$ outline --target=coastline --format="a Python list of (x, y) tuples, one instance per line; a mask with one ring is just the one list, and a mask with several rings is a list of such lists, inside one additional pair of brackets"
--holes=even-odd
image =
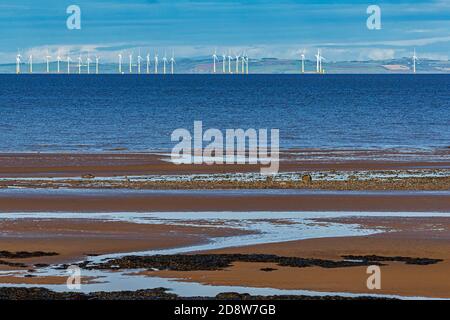
[[(180, 271), (169, 270), (132, 272), (124, 270), (128, 277), (169, 279), (209, 286), (264, 288), (288, 290), (309, 290), (313, 292), (338, 292), (366, 295), (371, 293), (410, 297), (450, 298), (450, 289), (445, 282), (450, 259), (449, 217), (436, 217), (437, 213), (450, 213), (450, 149), (440, 149), (420, 154), (381, 150), (362, 151), (284, 150), (280, 161), (281, 175), (270, 179), (259, 177), (259, 165), (212, 166), (176, 165), (169, 162), (164, 154), (0, 154), (0, 245), (6, 252), (57, 252), (55, 256), (2, 259), (0, 283), (10, 286), (63, 286), (65, 278), (53, 273), (52, 269), (86, 259), (95, 260), (98, 255), (106, 257), (144, 252), (170, 252), (190, 248), (195, 250), (188, 255), (208, 254), (273, 255), (340, 262), (345, 255), (355, 256), (406, 257), (444, 260), (432, 265), (412, 265), (397, 261), (388, 262), (382, 268), (386, 285), (380, 292), (370, 292), (365, 288), (366, 268), (359, 266), (328, 269), (319, 266), (296, 268), (258, 261), (236, 262), (224, 270)], [(239, 240), (263, 231), (248, 229), (251, 224), (269, 227), (268, 231), (291, 227), (289, 232), (318, 228), (321, 236), (303, 239), (300, 232), (296, 241), (275, 241), (250, 245), (239, 245)], [(303, 222), (304, 229), (296, 229), (297, 220), (282, 217), (286, 213), (353, 213), (351, 217), (332, 218), (316, 218)], [(106, 215), (94, 220), (87, 218), (100, 213), (129, 215), (131, 220), (117, 221)], [(186, 218), (190, 212), (223, 215), (222, 219)], [(228, 247), (214, 249), (214, 241), (228, 238), (237, 240)], [(84, 286), (95, 286), (99, 278), (88, 273), (83, 279)], [(259, 212), (269, 212), (271, 216), (265, 219), (245, 218)], [(327, 228), (332, 231), (343, 229), (342, 237), (325, 236)], [(239, 219), (227, 217), (227, 213), (243, 212)], [(27, 212), (34, 215), (26, 218), (14, 218)], [(410, 213), (411, 217), (396, 217), (396, 213)], [(140, 213), (142, 217), (134, 221), (133, 213)], [(141, 223), (146, 219), (157, 219), (149, 224)], [(353, 236), (344, 236), (352, 229)], [(376, 217), (369, 217), (370, 213), (378, 213)], [(157, 293), (167, 298), (166, 293)], [(154, 212), (159, 218), (151, 217)]]

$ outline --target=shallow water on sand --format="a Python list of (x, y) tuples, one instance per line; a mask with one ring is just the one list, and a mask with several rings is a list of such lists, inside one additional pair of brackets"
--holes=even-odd
[[(363, 229), (357, 224), (325, 223), (314, 223), (315, 218), (362, 217), (450, 217), (450, 213), (370, 212), (187, 212), (141, 213), (125, 212), (120, 213), (5, 213), (1, 215), (1, 219), (68, 219), (72, 218), (83, 219), (93, 219), (113, 221), (124, 221), (137, 223), (164, 224), (202, 225), (206, 219), (208, 226), (219, 227), (231, 227), (259, 232), (256, 234), (210, 239), (210, 243), (199, 245), (161, 250), (153, 250), (141, 252), (111, 254), (94, 257), (89, 257), (89, 262), (96, 263), (106, 259), (136, 254), (143, 255), (166, 254), (174, 254), (248, 245), (295, 240), (327, 237), (354, 236), (373, 234), (382, 231), (374, 229)], [(213, 296), (222, 292), (232, 292), (247, 293), (257, 295), (325, 295), (358, 296), (357, 294), (343, 293), (318, 292), (303, 290), (282, 290), (270, 288), (260, 288), (229, 286), (215, 286), (155, 277), (138, 276), (129, 274), (140, 270), (129, 270), (116, 272), (93, 270), (94, 271), (82, 270), (82, 275), (96, 278), (95, 283), (83, 284), (81, 292), (135, 290), (162, 287), (169, 288), (171, 292), (184, 296)], [(66, 270), (56, 270), (50, 267), (41, 269), (35, 274), (39, 276), (57, 275), (62, 276), (68, 276)], [(69, 291), (65, 285), (39, 285), (56, 291)], [(35, 285), (1, 285), (11, 287), (30, 287)]]

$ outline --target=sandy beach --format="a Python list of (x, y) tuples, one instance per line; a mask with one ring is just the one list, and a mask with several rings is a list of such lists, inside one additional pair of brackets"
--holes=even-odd
[(367, 289), (366, 283), (368, 276), (365, 267), (337, 268), (329, 269), (317, 267), (303, 268), (284, 267), (271, 263), (234, 263), (232, 267), (216, 271), (202, 271), (180, 272), (172, 271), (146, 272), (150, 276), (157, 276), (181, 278), (185, 280), (217, 285), (244, 285), (260, 287), (272, 287), (286, 289), (306, 289), (316, 291), (353, 292), (370, 294), (371, 293), (442, 298), (450, 298), (450, 284), (448, 280), (450, 267), (450, 218), (422, 218), (409, 219), (387, 218), (365, 219), (351, 218), (344, 221), (348, 223), (359, 223), (366, 226), (382, 226), (391, 232), (364, 237), (351, 237), (316, 239), (215, 250), (206, 252), (218, 254), (274, 254), (284, 256), (338, 260), (347, 255), (359, 256), (374, 255), (385, 257), (423, 257), (441, 259), (445, 261), (432, 265), (409, 265), (399, 262), (387, 262), (382, 268), (382, 289), (373, 291)]
[[(188, 255), (249, 255), (235, 262), (231, 256), (230, 265), (224, 268), (202, 270), (209, 264), (200, 259), (194, 271), (186, 267), (184, 271), (168, 269), (156, 271), (149, 267), (137, 272), (130, 267), (122, 268), (123, 275), (143, 280), (141, 289), (155, 289), (145, 285), (145, 279), (177, 279), (183, 282), (204, 285), (207, 290), (215, 287), (261, 289), (268, 296), (274, 290), (287, 290), (287, 294), (301, 290), (321, 292), (361, 294), (381, 294), (411, 297), (450, 298), (448, 275), (450, 268), (450, 218), (445, 216), (450, 210), (450, 149), (412, 154), (395, 151), (351, 151), (291, 150), (282, 152), (281, 175), (274, 178), (261, 178), (258, 174), (260, 167), (249, 165), (219, 166), (178, 166), (170, 163), (164, 154), (0, 154), (0, 247), (4, 254), (0, 261), (0, 283), (5, 285), (24, 284), (39, 286), (64, 285), (65, 277), (54, 271), (71, 263), (85, 263), (99, 256), (137, 254), (141, 252), (185, 252), (182, 248), (194, 248)], [(390, 261), (373, 261), (382, 265), (382, 289), (375, 292), (366, 288), (366, 265), (349, 266), (345, 260), (349, 257), (377, 256)], [(317, 259), (320, 264), (306, 267), (280, 265), (274, 262), (261, 262), (263, 255), (274, 255), (281, 259)], [(299, 219), (307, 213), (314, 215), (328, 212), (351, 213), (350, 216)], [(83, 276), (83, 285), (95, 287), (98, 276)], [(404, 262), (419, 258), (437, 260), (427, 265)], [(292, 241), (276, 241), (285, 233), (293, 235)], [(271, 217), (248, 218), (259, 212), (269, 212)], [(121, 216), (120, 220), (105, 216), (89, 218), (101, 213)], [(203, 213), (210, 216), (196, 219), (194, 213)], [(239, 211), (239, 219), (226, 216)], [(217, 248), (223, 239), (229, 239), (221, 249)], [(104, 275), (118, 270), (105, 268)], [(129, 289), (126, 281), (118, 287)], [(20, 214), (33, 214), (23, 219)], [(327, 264), (337, 265), (328, 269)], [(214, 215), (221, 218), (208, 219)]]
[(90, 256), (121, 252), (131, 252), (155, 249), (161, 249), (196, 245), (208, 242), (211, 237), (223, 237), (243, 234), (247, 232), (231, 228), (193, 227), (174, 225), (150, 224), (142, 224), (100, 220), (80, 220), (64, 219), (38, 219), (0, 220), (0, 228), (3, 234), (0, 238), (0, 249), (11, 252), (19, 252), (23, 251), (30, 252), (56, 252), (57, 255), (45, 257), (36, 257), (21, 259), (1, 259), (8, 262), (20, 262), (30, 266), (38, 264), (54, 264), (75, 262)]
[[(70, 177), (90, 174), (97, 176), (168, 174), (200, 174), (244, 172), (259, 172), (260, 165), (247, 164), (243, 165), (178, 165), (171, 162), (169, 153), (163, 152), (159, 153), (102, 153), (97, 154), (67, 153), (6, 153), (0, 154), (0, 177)], [(330, 150), (326, 151), (317, 149), (295, 150), (280, 151), (280, 172), (292, 172), (302, 170), (308, 171), (327, 170), (393, 170), (423, 168), (450, 168), (450, 149), (446, 148), (420, 153), (403, 153), (397, 150), (373, 150), (369, 151), (343, 150)]]
[(134, 193), (90, 194), (89, 192), (53, 194), (43, 193), (28, 193), (24, 190), (19, 193), (0, 193), (0, 207), (3, 212), (106, 212), (116, 212), (187, 211), (238, 211), (242, 210), (255, 211), (360, 211), (412, 211), (448, 212), (450, 208), (449, 196), (445, 194), (397, 194), (375, 193), (370, 194), (358, 193), (343, 193), (317, 194), (313, 193), (299, 194), (273, 194), (267, 193), (257, 194), (215, 193), (211, 194), (193, 193), (182, 194), (176, 193)]

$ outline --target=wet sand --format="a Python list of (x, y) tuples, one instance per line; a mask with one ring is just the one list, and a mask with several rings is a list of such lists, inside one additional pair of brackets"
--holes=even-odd
[[(90, 255), (124, 252), (130, 252), (188, 246), (205, 243), (212, 237), (230, 236), (247, 233), (245, 231), (227, 228), (177, 226), (156, 224), (141, 224), (93, 220), (59, 219), (22, 219), (18, 220), (0, 220), (0, 249), (11, 252), (27, 251), (31, 252), (36, 251), (55, 252), (59, 255), (44, 257), (38, 257), (19, 259), (1, 259), (8, 262), (20, 262), (32, 266), (36, 264), (54, 264), (74, 262), (85, 258)], [(9, 267), (5, 270), (15, 269)]]
[[(225, 271), (177, 272), (171, 271), (149, 272), (152, 276), (174, 277), (208, 284), (248, 286), (358, 293), (377, 293), (450, 298), (450, 218), (385, 218), (351, 218), (335, 220), (323, 219), (319, 222), (358, 223), (364, 228), (382, 228), (388, 232), (371, 236), (316, 239), (215, 250), (208, 253), (257, 253), (310, 258), (342, 260), (343, 255), (371, 255), (434, 258), (445, 260), (433, 265), (410, 265), (398, 262), (389, 262), (382, 266), (382, 291), (368, 291), (365, 284), (368, 276), (365, 267), (338, 268), (330, 269), (316, 267), (302, 268), (283, 267), (270, 263), (237, 262)], [(0, 214), (10, 212), (61, 212), (62, 218), (65, 212), (240, 211), (355, 211), (450, 212), (449, 194), (365, 193), (332, 193), (282, 194), (246, 194), (242, 193), (226, 194), (218, 190), (211, 194), (137, 193), (120, 192), (116, 194), (80, 192), (68, 193), (52, 192), (52, 184), (44, 186), (50, 192), (38, 194), (25, 190), (18, 192), (0, 192)], [(28, 265), (24, 270), (35, 264), (65, 263), (82, 259), (88, 255), (170, 248), (206, 243), (210, 237), (238, 235), (245, 231), (227, 228), (174, 226), (70, 219), (40, 219), (8, 220), (0, 219), (0, 249), (8, 251), (53, 251), (59, 254), (54, 256), (19, 259), (2, 259), (8, 262), (20, 262)], [(173, 174), (259, 172), (261, 166), (253, 165), (200, 166), (188, 165), (177, 166), (161, 159), (161, 155), (145, 154), (0, 154), (0, 178), (11, 177), (80, 177), (85, 176), (106, 177), (136, 175), (164, 175)], [(288, 172), (328, 170), (368, 170), (433, 169), (450, 168), (449, 149), (423, 155), (405, 154), (391, 150), (388, 156), (385, 151), (335, 151), (303, 150), (287, 152), (282, 156), (281, 171)], [(350, 190), (450, 190), (450, 177), (438, 178), (421, 178), (362, 182), (336, 182), (299, 184), (299, 188)], [(43, 277), (29, 278), (0, 276), (0, 282), (39, 284), (59, 283), (62, 279)], [(277, 185), (270, 181), (257, 187), (278, 189), (291, 188), (291, 185)], [(216, 189), (227, 185), (201, 182), (202, 187)], [(15, 270), (9, 265), (0, 265), (0, 270)], [(129, 188), (146, 189), (143, 185), (137, 184)], [(200, 188), (194, 184), (185, 188)], [(240, 188), (253, 188), (250, 184)]]
[[(12, 153), (8, 154), (0, 154), (0, 177), (77, 177), (88, 174), (99, 176), (145, 175), (156, 174), (188, 174), (211, 173), (259, 172), (262, 165), (176, 165), (169, 162), (169, 156), (160, 154), (146, 153), (60, 154), (25, 153), (18, 154)], [(326, 170), (392, 170), (422, 168), (450, 168), (450, 149), (442, 149), (416, 154), (410, 152), (403, 154), (397, 150), (386, 151), (382, 150), (320, 150), (309, 149), (305, 150), (286, 150), (281, 152), (280, 172)], [(369, 160), (374, 158), (380, 160)]]
[[(190, 281), (216, 285), (233, 285), (263, 287), (286, 289), (303, 289), (316, 291), (391, 294), (409, 296), (419, 296), (439, 298), (450, 298), (450, 218), (411, 218), (407, 219), (389, 218), (351, 218), (347, 219), (327, 219), (330, 221), (352, 223), (359, 223), (363, 226), (378, 226), (384, 227), (391, 232), (369, 236), (315, 239), (214, 250), (206, 253), (272, 254), (297, 257), (341, 260), (344, 255), (376, 255), (388, 257), (400, 256), (442, 259), (445, 261), (430, 265), (410, 265), (398, 262), (385, 262), (386, 265), (381, 267), (382, 277), (382, 290), (367, 290), (366, 284), (367, 278), (366, 267), (337, 268), (329, 269), (317, 267), (303, 268), (282, 267), (275, 264), (240, 262), (234, 263), (232, 267), (221, 271), (199, 271), (181, 272), (171, 271), (145, 272), (150, 276), (174, 277)], [(262, 271), (266, 268), (276, 269), (271, 271)]]
[(92, 194), (88, 192), (79, 194), (54, 194), (50, 193), (40, 194), (27, 193), (25, 189), (23, 192), (11, 194), (0, 192), (0, 212), (115, 212), (188, 211), (375, 211), (444, 212), (450, 211), (450, 203), (449, 196), (444, 194), (400, 194), (372, 193), (368, 195), (343, 193), (317, 194), (312, 193), (302, 194), (277, 194), (269, 195), (225, 193), (210, 194), (187, 194), (161, 193), (147, 194), (131, 193), (103, 194), (96, 193)]

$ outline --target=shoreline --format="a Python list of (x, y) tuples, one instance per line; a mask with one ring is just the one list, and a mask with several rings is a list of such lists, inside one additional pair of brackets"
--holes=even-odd
[[(450, 218), (445, 218), (450, 211), (450, 148), (421, 153), (372, 150), (356, 151), (284, 150), (281, 161), (281, 174), (271, 179), (259, 176), (260, 166), (250, 165), (184, 165), (178, 166), (167, 161), (162, 154), (4, 154), (0, 154), (0, 246), (8, 258), (19, 252), (57, 252), (55, 255), (0, 259), (0, 283), (30, 287), (63, 284), (64, 278), (52, 273), (52, 267), (63, 268), (67, 263), (133, 254), (157, 252), (181, 252), (186, 262), (201, 254), (209, 254), (214, 259), (223, 254), (239, 255), (238, 259), (222, 270), (144, 270), (124, 282), (111, 275), (105, 278), (113, 285), (125, 285), (131, 278), (144, 282), (145, 278), (180, 279), (171, 283), (190, 282), (197, 285), (221, 285), (232, 288), (238, 287), (347, 293), (450, 298), (450, 288), (445, 281), (450, 265)], [(350, 266), (345, 257), (376, 256), (380, 258), (386, 286), (379, 292), (370, 292), (365, 288), (366, 268), (362, 265)], [(301, 263), (312, 258), (316, 264), (305, 266), (282, 265), (260, 255), (277, 255), (278, 262), (295, 257)], [(101, 276), (95, 272), (84, 275), (83, 284), (101, 287)], [(132, 295), (144, 297), (175, 297), (171, 293), (134, 291)], [(341, 212), (341, 218), (334, 217), (307, 219), (315, 213)], [(118, 221), (111, 217), (115, 213), (122, 216)], [(354, 212), (355, 216), (348, 217), (344, 212)], [(431, 265), (419, 264), (435, 259)], [(412, 213), (406, 217), (396, 213)], [(29, 212), (29, 217), (17, 218)], [(53, 296), (47, 292), (40, 292), (45, 296)], [(440, 218), (432, 214), (443, 213)], [(290, 241), (286, 239), (307, 239)]]
[[(122, 153), (46, 153), (26, 153), (22, 154), (12, 153), (0, 153), (0, 178), (41, 177), (80, 177), (88, 174), (99, 177), (139, 175), (207, 174), (259, 172), (261, 165), (248, 164), (212, 165), (177, 165), (170, 162), (170, 155), (162, 153)], [(450, 169), (450, 148), (446, 148), (423, 153), (412, 152), (373, 150), (317, 150), (313, 149), (297, 150), (280, 150), (280, 172), (317, 171), (340, 171), (361, 170), (373, 171), (392, 170), (431, 169)]]

